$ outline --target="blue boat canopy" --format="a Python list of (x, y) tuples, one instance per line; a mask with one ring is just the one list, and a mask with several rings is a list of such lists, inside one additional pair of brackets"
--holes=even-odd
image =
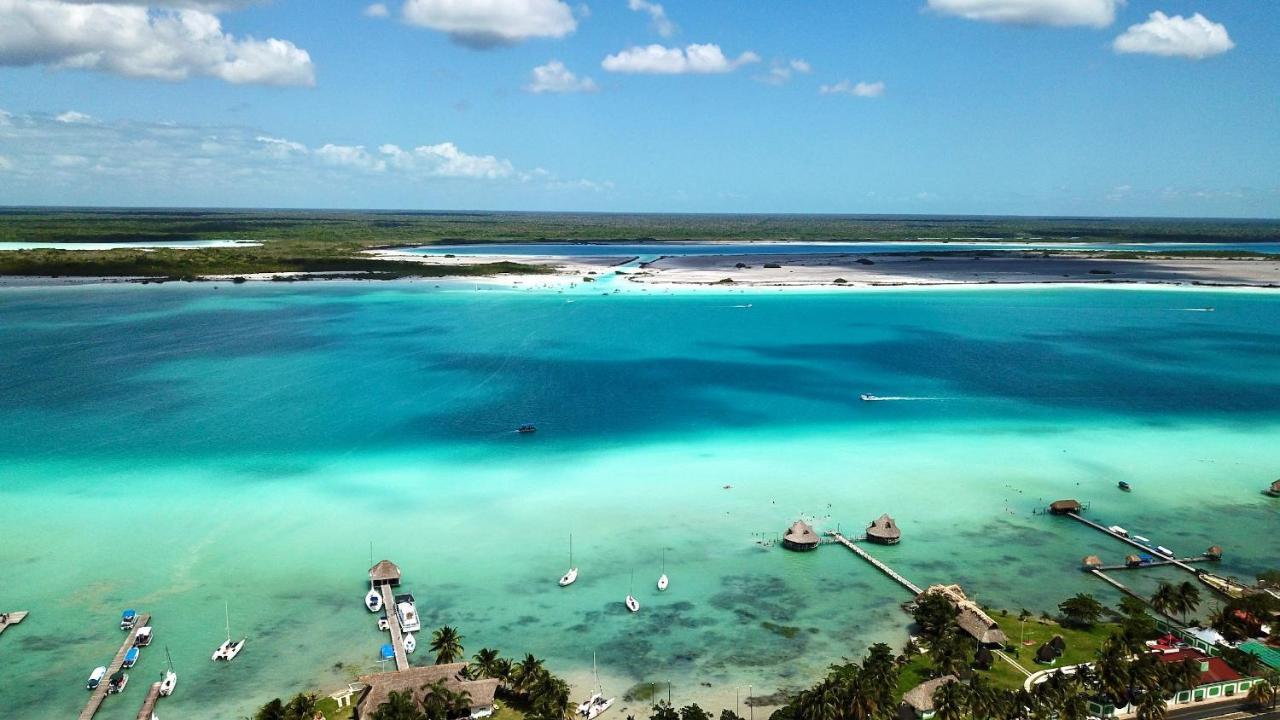
[(138, 658), (139, 652), (139, 648), (135, 646), (129, 649), (125, 656), (124, 660), (127, 661)]
[(381, 657), (384, 659), (391, 659), (395, 657), (394, 647), (389, 643), (382, 645), (381, 650)]
[(136, 611), (132, 609), (126, 609), (122, 614), (122, 619), (131, 619), (136, 617)]

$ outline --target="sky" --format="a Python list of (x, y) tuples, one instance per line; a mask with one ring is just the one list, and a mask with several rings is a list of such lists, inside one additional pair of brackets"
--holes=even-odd
[(779, 212), (1239, 217), (1280, 218), (1280, 3), (1269, 0), (667, 0), (390, 0), (97, 0), (0, 0), (0, 205), (62, 205), (703, 212)]

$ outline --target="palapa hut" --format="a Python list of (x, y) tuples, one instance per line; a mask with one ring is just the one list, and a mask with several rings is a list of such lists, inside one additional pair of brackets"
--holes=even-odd
[(903, 696), (901, 717), (912, 718), (932, 718), (935, 710), (934, 695), (939, 688), (950, 683), (957, 682), (958, 678), (954, 675), (947, 675), (923, 682), (910, 690)]
[(379, 706), (386, 702), (391, 692), (409, 692), (420, 707), (427, 694), (422, 689), (442, 681), (443, 687), (454, 693), (465, 692), (469, 697), (469, 718), (483, 718), (492, 715), (494, 708), (494, 697), (499, 683), (497, 679), (467, 680), (460, 675), (467, 667), (467, 663), (451, 663), (453, 664), (412, 667), (406, 670), (374, 674), (360, 677), (358, 681), (366, 686), (356, 702), (354, 720), (367, 720), (373, 717)]
[(1103, 564), (1102, 560), (1096, 555), (1090, 555), (1082, 559), (1082, 569), (1088, 571), (1102, 566)]
[(1276, 479), (1270, 486), (1265, 493), (1273, 497), (1280, 497), (1280, 479)]
[(982, 670), (990, 670), (994, 664), (995, 656), (987, 646), (979, 646), (974, 655), (973, 667)]
[(1126, 566), (1131, 568), (1136, 567), (1140, 567), (1142, 564), (1142, 560), (1140, 556), (1135, 554), (1127, 555), (1125, 562)]
[(1051, 503), (1049, 510), (1051, 514), (1060, 515), (1064, 515), (1068, 513), (1078, 513), (1082, 511), (1082, 505), (1077, 500), (1071, 499), (1063, 499)]
[(1214, 545), (1207, 549), (1204, 554), (1207, 558), (1214, 560), (1220, 560), (1224, 551), (1220, 546)]
[(1008, 639), (996, 622), (976, 603), (967, 597), (959, 585), (932, 585), (923, 592), (940, 594), (948, 600), (957, 611), (957, 625), (980, 644), (1003, 647), (1008, 644)]
[(384, 559), (372, 567), (369, 572), (370, 581), (376, 584), (388, 583), (394, 587), (400, 585), (401, 573), (397, 565), (388, 560)]
[(782, 543), (785, 548), (795, 551), (809, 551), (817, 548), (821, 540), (811, 526), (801, 520), (797, 520), (790, 528), (783, 537)]
[(1052, 639), (1048, 643), (1058, 654), (1060, 656), (1065, 653), (1066, 647), (1066, 643), (1064, 639), (1061, 635), (1054, 635)]
[(884, 514), (869, 525), (866, 532), (867, 540), (875, 543), (887, 545), (898, 544), (902, 535), (895, 521), (888, 514)]
[(1056, 662), (1060, 654), (1050, 645), (1047, 643), (1037, 649), (1034, 659), (1036, 663), (1050, 665)]

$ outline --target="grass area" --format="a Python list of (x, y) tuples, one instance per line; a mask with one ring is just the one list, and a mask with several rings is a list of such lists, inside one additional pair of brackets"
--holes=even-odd
[(322, 697), (317, 704), (317, 708), (324, 716), (326, 720), (351, 720), (354, 716), (354, 705), (345, 708), (339, 709), (336, 701), (328, 697)]

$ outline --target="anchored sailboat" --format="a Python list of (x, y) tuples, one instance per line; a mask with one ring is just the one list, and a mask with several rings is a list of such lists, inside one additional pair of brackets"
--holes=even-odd
[(631, 583), (629, 588), (629, 592), (625, 600), (625, 604), (628, 610), (633, 613), (638, 612), (640, 606), (637, 599), (633, 596), (634, 575), (634, 571), (632, 571), (631, 578)]
[(593, 720), (611, 707), (616, 698), (604, 698), (602, 685), (599, 680), (595, 654), (593, 652), (593, 673), (597, 686), (596, 692), (586, 701), (580, 703), (576, 712), (589, 720)]
[(572, 534), (569, 535), (569, 571), (560, 579), (559, 584), (561, 587), (565, 587), (575, 582), (578, 575), (578, 569), (573, 564), (573, 545)]
[(170, 696), (174, 691), (178, 679), (177, 675), (173, 670), (172, 660), (167, 645), (166, 647), (167, 669), (163, 676), (159, 693), (162, 696)]
[(212, 655), (212, 660), (230, 662), (236, 657), (243, 647), (248, 638), (245, 638), (237, 642), (232, 642), (229, 620), (229, 604), (224, 601), (224, 610), (226, 618), (226, 639)]
[(669, 585), (669, 580), (667, 575), (665, 572), (665, 548), (663, 548), (662, 555), (662, 572), (657, 582), (657, 589), (660, 591), (665, 591)]
[[(370, 581), (370, 589), (365, 598), (365, 603), (367, 608), (370, 612), (377, 613), (383, 608), (383, 599), (381, 594), (376, 589), (374, 581), (371, 576)], [(370, 567), (373, 568), (373, 546), (371, 541), (370, 546)]]

